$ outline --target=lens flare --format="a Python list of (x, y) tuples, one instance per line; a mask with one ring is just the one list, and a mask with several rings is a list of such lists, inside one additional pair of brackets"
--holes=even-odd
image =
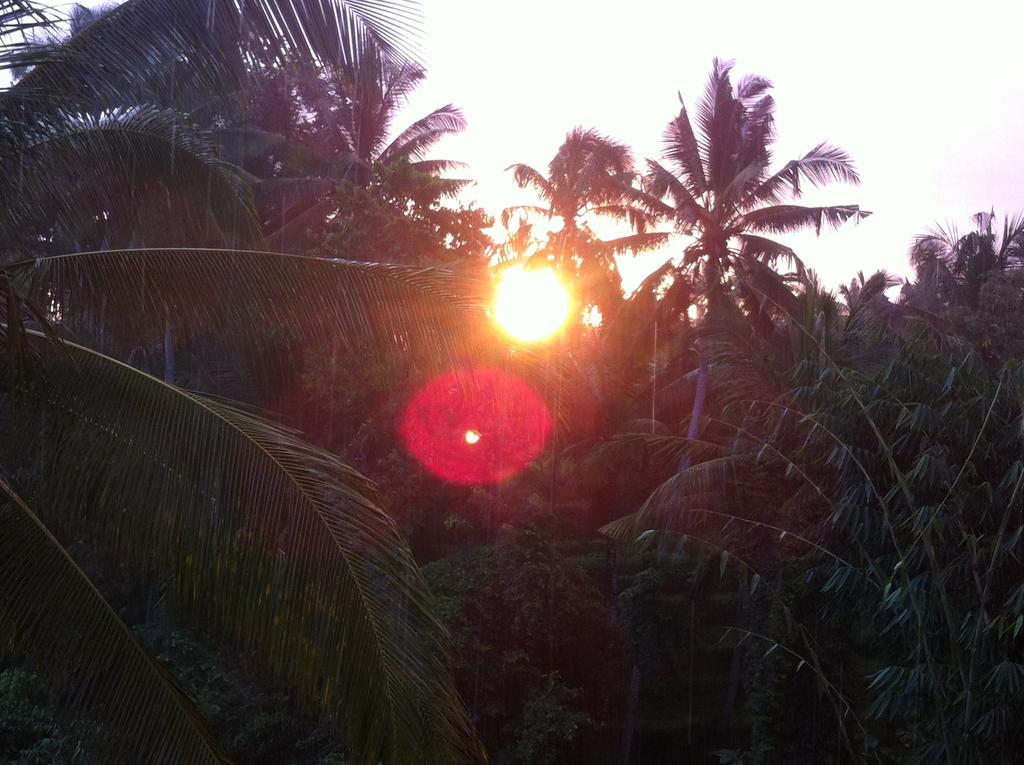
[(501, 371), (487, 368), (460, 369), (434, 378), (414, 395), (404, 411), (400, 432), (403, 442), (411, 454), (432, 473), (446, 480), (463, 485), (493, 484), (506, 480), (517, 474), (543, 451), (551, 429), (551, 419), (544, 401), (525, 381)]
[(494, 310), (495, 321), (502, 330), (515, 339), (525, 342), (537, 342), (550, 338), (563, 326), (570, 314), (571, 302), (568, 292), (552, 268), (525, 269), (520, 267), (512, 267), (505, 270), (497, 287)]

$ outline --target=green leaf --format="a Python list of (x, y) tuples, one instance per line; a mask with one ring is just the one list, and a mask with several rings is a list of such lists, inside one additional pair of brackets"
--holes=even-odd
[(400, 65), (418, 57), (418, 43), (423, 29), (419, 3), (412, 0), (171, 0), (127, 0), (74, 35), (46, 64), (35, 67), (4, 96), (0, 109), (107, 108), (131, 102), (145, 87), (172, 99), (188, 86), (203, 96), (232, 94), (249, 84), (249, 73), (264, 66), (277, 66), (294, 59), (321, 66), (328, 65), (340, 67), (356, 65), (365, 57), (381, 56)]
[(102, 743), (120, 762), (174, 762), (219, 765), (228, 761), (210, 735), (203, 720), (171, 674), (152, 655), (118, 616), (39, 518), (5, 480), (0, 477), (0, 498), (9, 501), (0, 506), (0, 603), (0, 654), (25, 657), (47, 686), (61, 711), (72, 720), (81, 715), (103, 725)]
[[(46, 493), (41, 505), (67, 528), (96, 540), (96, 550), (139, 571), (174, 577), (176, 606), (212, 625), (222, 636), (255, 653), (312, 708), (337, 722), (354, 750), (368, 761), (415, 763), (481, 762), (484, 758), (448, 671), (443, 630), (432, 614), (430, 597), (412, 557), (391, 519), (376, 504), (370, 483), (331, 456), (301, 441), (295, 434), (222, 402), (185, 392), (92, 351), (65, 342), (63, 352), (34, 333), (28, 333), (40, 360), (28, 378), (12, 378), (3, 367), (3, 414), (11, 424), (8, 436), (38, 458)], [(51, 644), (61, 636), (49, 632)]]

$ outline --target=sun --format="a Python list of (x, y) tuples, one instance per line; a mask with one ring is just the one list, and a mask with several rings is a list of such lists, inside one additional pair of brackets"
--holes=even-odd
[(551, 267), (528, 269), (520, 267), (512, 267), (505, 270), (497, 287), (494, 310), (495, 320), (504, 332), (516, 339), (525, 342), (537, 342), (550, 338), (563, 326), (570, 314), (570, 295)]

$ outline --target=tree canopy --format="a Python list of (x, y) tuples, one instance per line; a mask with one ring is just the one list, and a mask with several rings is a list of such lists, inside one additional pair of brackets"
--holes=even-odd
[[(1022, 459), (1024, 228), (1020, 215), (976, 214), (965, 233), (946, 225), (910, 242), (911, 279), (861, 271), (833, 289), (805, 265), (789, 234), (865, 220), (859, 204), (804, 205), (804, 192), (861, 182), (852, 156), (829, 142), (777, 163), (773, 83), (716, 58), (704, 90), (669, 118), (655, 159), (589, 125), (553, 137), (550, 163), (506, 168), (532, 203), (485, 211), (472, 197), (473, 171), (446, 153), (467, 119), (455, 104), (408, 116), (409, 98), (424, 80), (422, 8), (410, 0), (138, 0), (59, 14), (24, 0), (0, 0), (0, 210), (0, 760), (13, 763), (204, 762), (402, 765), (612, 763), (1010, 763), (1018, 758), (1024, 709)], [(541, 272), (575, 301), (550, 335), (523, 341), (500, 329), (494, 297), (507, 268)], [(632, 293), (623, 292), (620, 262), (652, 250), (664, 257)], [(519, 297), (518, 311), (543, 314), (541, 291)]]

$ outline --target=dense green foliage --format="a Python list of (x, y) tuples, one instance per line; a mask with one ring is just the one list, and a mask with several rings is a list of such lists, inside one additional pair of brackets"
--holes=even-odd
[[(426, 74), (411, 54), (413, 4), (305, 1), (202, 4), (188, 0), (129, 0), (111, 12), (76, 11), (66, 27), (21, 0), (0, 0), (0, 62), (16, 79), (0, 97), (0, 423), (0, 760), (19, 764), (176, 761), (313, 764), (494, 762), (500, 765), (575, 763), (1016, 763), (1024, 701), (1024, 584), (1019, 573), (1024, 531), (1023, 221), (979, 213), (970, 232), (932, 231), (912, 243), (913, 280), (863, 274), (831, 293), (779, 236), (864, 219), (857, 205), (802, 206), (806, 188), (860, 180), (850, 156), (825, 142), (793, 161), (775, 164), (772, 84), (716, 60), (704, 94), (667, 124), (663, 157), (638, 164), (629, 147), (590, 128), (570, 131), (545, 169), (508, 168), (537, 203), (504, 210), (505, 241), (495, 241), (494, 219), (461, 196), (473, 170), (431, 155), (441, 139), (464, 128), (462, 112), (448, 104), (400, 128), (405, 102)], [(521, 376), (543, 396), (555, 424), (544, 453), (497, 485), (454, 485), (420, 466), (397, 434), (407, 402), (434, 375), (463, 364), (490, 365)], [(539, 351), (513, 347), (487, 319), (494, 273), (509, 263), (551, 266), (573, 285), (579, 309), (558, 339)], [(667, 261), (630, 295), (623, 294), (617, 259), (663, 246)]]

